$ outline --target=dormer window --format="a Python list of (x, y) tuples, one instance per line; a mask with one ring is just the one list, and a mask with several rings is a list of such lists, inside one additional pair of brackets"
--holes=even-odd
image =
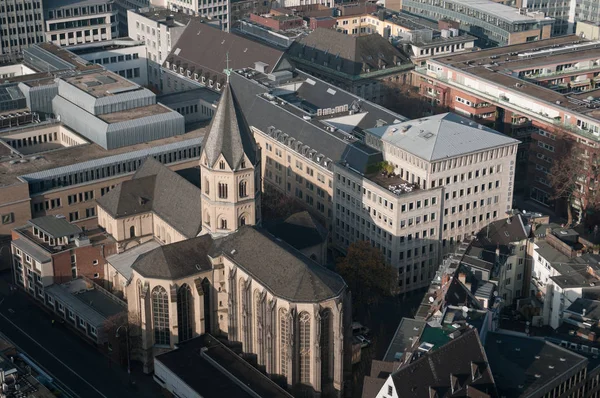
[(246, 168), (245, 160), (242, 160), (240, 164), (240, 168), (242, 169)]
[(221, 170), (225, 170), (225, 163), (222, 159), (219, 163), (219, 169)]

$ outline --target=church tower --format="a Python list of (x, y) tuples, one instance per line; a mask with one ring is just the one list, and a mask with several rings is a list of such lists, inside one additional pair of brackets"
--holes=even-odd
[(261, 171), (260, 162), (261, 157), (252, 133), (242, 113), (231, 86), (228, 82), (223, 90), (217, 109), (210, 124), (209, 131), (204, 140), (200, 159), (201, 175), (202, 211), (203, 233), (209, 233), (216, 236), (223, 235), (236, 231), (240, 226), (260, 224), (260, 175)]

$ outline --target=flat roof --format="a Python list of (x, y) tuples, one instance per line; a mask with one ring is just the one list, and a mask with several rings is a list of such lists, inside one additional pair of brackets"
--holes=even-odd
[(156, 7), (150, 7), (146, 8), (143, 8), (136, 12), (138, 14), (161, 24), (167, 24), (166, 17), (172, 17), (174, 22), (180, 26), (184, 26), (188, 24), (191, 20), (196, 20), (202, 22), (206, 22), (211, 23), (215, 22), (199, 16), (192, 15), (182, 12), (175, 11), (164, 8)]
[(59, 238), (67, 236), (76, 235), (82, 232), (81, 228), (69, 222), (63, 217), (58, 217), (51, 215), (49, 215), (29, 220), (30, 225), (39, 229), (43, 232), (55, 238)]
[(139, 85), (128, 80), (113, 72), (106, 70), (100, 70), (100, 71), (68, 77), (63, 79), (67, 82), (75, 86), (79, 89), (97, 98), (120, 94), (120, 93), (142, 88)]
[(155, 249), (161, 246), (158, 242), (151, 240), (151, 241), (138, 245), (131, 249), (120, 253), (109, 256), (106, 259), (111, 266), (129, 281), (133, 273), (131, 266), (136, 261), (139, 256)]
[[(490, 0), (447, 0), (445, 1), (468, 7), (488, 15), (491, 15), (505, 20), (512, 23), (532, 23), (539, 19), (545, 19), (543, 18), (536, 18), (532, 16), (521, 14), (517, 8), (494, 2)], [(554, 18), (547, 18), (550, 20)]]
[[(122, 306), (105, 294), (98, 292), (89, 294), (96, 289), (94, 286), (89, 286), (89, 282), (87, 282), (82, 279), (75, 279), (64, 284), (54, 284), (45, 288), (46, 291), (59, 301), (78, 315), (92, 326), (98, 328), (102, 326), (107, 318), (113, 315), (126, 311), (126, 306)], [(77, 296), (84, 294), (81, 298)], [(86, 301), (89, 298), (94, 300)]]
[[(204, 137), (209, 122), (205, 122), (185, 134), (170, 137), (110, 150), (106, 150), (100, 146), (93, 143), (64, 148), (59, 150), (38, 154), (39, 158), (35, 159), (29, 157), (25, 158), (26, 162), (11, 164), (8, 162), (0, 162), (0, 186), (11, 185), (19, 182), (18, 177), (51, 170), (56, 168), (79, 164), (84, 162), (95, 161), (117, 155), (125, 155), (131, 152), (153, 149), (165, 145), (179, 143)], [(45, 128), (48, 126), (42, 125), (38, 128)]]
[[(600, 41), (587, 41), (576, 35), (569, 35), (532, 42), (462, 53), (456, 55), (436, 57), (432, 62), (441, 64), (475, 76), (480, 79), (505, 88), (511, 92), (524, 94), (536, 101), (548, 103), (554, 108), (575, 112), (596, 120), (600, 120), (600, 110), (596, 108), (600, 105), (600, 90), (593, 90), (580, 93), (562, 93), (555, 91), (548, 82), (548, 87), (541, 85), (541, 81), (549, 81), (560, 77), (575, 76), (600, 70), (600, 66), (568, 69), (564, 70), (559, 73), (540, 74), (529, 76), (519, 77), (519, 73), (533, 70), (553, 67), (563, 64), (575, 64), (600, 58)], [(577, 83), (573, 80), (570, 84)], [(581, 134), (586, 134), (582, 129)]]
[(134, 108), (118, 112), (97, 115), (97, 117), (106, 122), (110, 124), (114, 123), (118, 123), (122, 122), (165, 113), (174, 112), (173, 110), (163, 105), (159, 104), (154, 104), (146, 106)]
[[(104, 4), (113, 4), (115, 0), (52, 0), (45, 3), (48, 5), (44, 8), (49, 10), (67, 7), (71, 7), (76, 6), (81, 7)], [(107, 13), (111, 13), (113, 11), (104, 11)]]
[(178, 349), (156, 356), (154, 360), (161, 364), (198, 394), (206, 398), (220, 398), (225, 396), (231, 398), (261, 397), (278, 398), (291, 398), (292, 396), (241, 357), (208, 333), (178, 344)]

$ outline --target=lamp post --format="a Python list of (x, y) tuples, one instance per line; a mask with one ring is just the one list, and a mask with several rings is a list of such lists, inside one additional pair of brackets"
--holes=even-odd
[(131, 382), (131, 377), (130, 358), (129, 337), (129, 330), (128, 326), (124, 325), (122, 325), (117, 328), (116, 333), (116, 338), (119, 338), (119, 331), (121, 328), (125, 328), (126, 334), (126, 340), (127, 360), (127, 370), (128, 374), (129, 382)]

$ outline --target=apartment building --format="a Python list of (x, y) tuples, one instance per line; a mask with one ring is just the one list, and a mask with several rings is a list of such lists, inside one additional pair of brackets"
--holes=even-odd
[(116, 251), (115, 241), (100, 228), (84, 231), (61, 216), (45, 216), (29, 220), (27, 225), (13, 229), (11, 251), (13, 256), (12, 267), (16, 285), (34, 297), (38, 304), (53, 312), (94, 343), (102, 343), (108, 340), (104, 326), (107, 319), (126, 310), (125, 304), (101, 287), (105, 285), (104, 264), (107, 257)]
[(595, 298), (600, 291), (600, 271), (598, 267), (599, 255), (587, 251), (593, 246), (572, 229), (548, 227), (543, 235), (543, 239), (539, 239), (532, 245), (532, 272), (531, 295), (540, 303), (540, 314), (534, 321), (544, 325), (548, 325), (555, 329), (559, 328), (567, 315), (564, 311), (579, 298)]
[[(427, 68), (417, 68), (414, 72), (413, 84), (419, 87), (420, 94), (437, 105), (447, 106), (456, 112), (479, 121), (522, 141), (518, 156), (520, 181), (527, 177), (527, 186), (520, 187), (534, 200), (564, 214), (566, 210), (565, 202), (551, 200), (553, 190), (547, 177), (553, 165), (560, 157), (569, 156), (566, 149), (573, 146), (582, 155), (577, 155), (583, 164), (589, 164), (597, 151), (600, 126), (596, 98), (599, 94), (596, 88), (600, 67), (597, 61), (600, 54), (597, 43), (585, 41), (576, 36), (565, 36), (539, 42), (505, 47), (427, 61)], [(589, 186), (593, 186), (596, 182), (583, 169), (580, 178), (580, 189), (576, 193), (573, 203), (576, 221), (583, 217), (581, 209), (585, 207), (585, 195)]]
[(41, 43), (45, 41), (44, 32), (45, 28), (44, 21), (43, 5), (41, 1), (27, 0), (12, 2), (4, 2), (0, 3), (0, 49), (2, 54), (19, 53), (25, 48), (32, 44)]
[(343, 249), (355, 240), (368, 240), (381, 249), (385, 257), (399, 270), (401, 291), (418, 289), (429, 284), (439, 264), (440, 253), (467, 239), (491, 221), (505, 218), (505, 213), (512, 208), (512, 192), (517, 141), (454, 114), (444, 114), (365, 130), (365, 143), (380, 150), (393, 171), (375, 167), (364, 174), (342, 164), (334, 166), (334, 244)]
[[(140, 10), (133, 9), (127, 10), (128, 36), (134, 40), (144, 42), (146, 46), (147, 62), (147, 74), (149, 84), (157, 90), (163, 93), (161, 66), (162, 65), (192, 19), (199, 22), (204, 20), (186, 13), (173, 11), (165, 8), (145, 8)], [(219, 25), (218, 21), (210, 23)]]
[(447, 19), (458, 22), (461, 29), (479, 39), (476, 44), (480, 47), (501, 46), (523, 43), (545, 39), (550, 37), (553, 31), (554, 19), (546, 16), (543, 12), (528, 12), (489, 0), (484, 1), (478, 0), (448, 0), (442, 3), (436, 0), (402, 0), (402, 11), (435, 21), (442, 19)]
[(117, 24), (117, 11), (112, 0), (100, 0), (72, 1), (68, 0), (59, 2), (49, 2), (44, 5), (45, 35), (45, 41), (54, 43), (59, 46), (69, 46), (78, 44), (102, 41), (118, 37)]

